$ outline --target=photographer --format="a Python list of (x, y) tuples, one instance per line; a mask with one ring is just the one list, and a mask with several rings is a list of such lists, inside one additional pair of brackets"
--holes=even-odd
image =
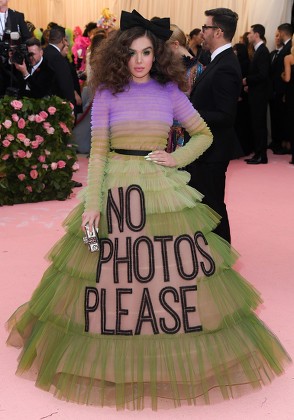
[(13, 61), (15, 61), (13, 58), (14, 53), (17, 49), (16, 55), (21, 50), (24, 45), (20, 45), (32, 36), (31, 35), (25, 22), (24, 14), (8, 8), (8, 0), (0, 0), (0, 95), (9, 94), (14, 96), (18, 96), (18, 90), (22, 85), (21, 75), (17, 74), (20, 73), (14, 68)]
[(25, 22), (24, 14), (8, 8), (8, 0), (0, 0), (0, 36), (3, 41), (4, 33), (18, 32), (20, 35), (23, 42), (30, 38), (31, 35)]
[(21, 90), (20, 95), (35, 98), (40, 98), (51, 95), (54, 78), (54, 73), (49, 67), (43, 56), (43, 50), (41, 46), (41, 42), (35, 38), (31, 38), (26, 42), (27, 50), (27, 54), (29, 65), (27, 65), (26, 60), (23, 60), (22, 64), (14, 63), (15, 68), (20, 72), (24, 81), (20, 85)]

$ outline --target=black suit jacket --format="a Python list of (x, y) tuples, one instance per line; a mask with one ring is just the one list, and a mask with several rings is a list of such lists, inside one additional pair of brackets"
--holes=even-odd
[(29, 90), (23, 89), (23, 96), (34, 98), (41, 98), (45, 96), (49, 96), (53, 94), (54, 74), (53, 70), (49, 67), (47, 61), (43, 57), (43, 60), (38, 68), (34, 72), (34, 73), (27, 78), (24, 82), (25, 85), (28, 85)]
[(9, 30), (12, 32), (17, 32), (21, 33), (22, 43), (31, 37), (31, 35), (25, 22), (24, 15), (24, 14), (11, 9), (8, 9), (8, 13), (6, 23), (5, 30)]
[(284, 57), (289, 54), (290, 54), (292, 45), (291, 39), (286, 45), (284, 45), (277, 55), (273, 51), (271, 54), (271, 62), (270, 73), (272, 92), (271, 92), (273, 96), (277, 95), (281, 96), (285, 94), (287, 83), (282, 80), (281, 75), (284, 70)]
[(75, 104), (74, 85), (70, 69), (67, 61), (55, 47), (49, 44), (44, 50), (44, 58), (46, 59), (49, 66), (54, 73), (53, 94), (69, 101), (73, 104)]
[(238, 97), (240, 96), (242, 81), (241, 69), (237, 58), (231, 47), (217, 55), (213, 61), (208, 65), (204, 71), (196, 81), (191, 93), (190, 99), (194, 107), (200, 114), (211, 129), (214, 138), (212, 145), (197, 161), (212, 162), (223, 162), (228, 161), (234, 156), (236, 149), (240, 148), (239, 143), (234, 128)]
[(255, 52), (250, 65), (248, 74), (246, 80), (248, 87), (248, 97), (251, 102), (262, 101), (260, 102), (268, 101), (270, 90), (270, 82), (269, 78), (270, 70), (270, 54), (265, 44), (261, 44)]

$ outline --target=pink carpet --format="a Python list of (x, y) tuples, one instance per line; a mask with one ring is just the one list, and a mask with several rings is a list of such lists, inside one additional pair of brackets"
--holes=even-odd
[[(0, 419), (15, 420), (35, 420), (51, 418), (49, 420), (86, 420), (143, 419), (178, 420), (187, 419), (208, 420), (222, 418), (226, 420), (261, 420), (265, 419), (294, 420), (294, 365), (287, 369), (286, 373), (262, 390), (241, 398), (213, 406), (187, 407), (172, 410), (153, 412), (149, 409), (139, 412), (118, 412), (114, 409), (82, 406), (57, 400), (51, 395), (36, 388), (32, 382), (15, 376), (16, 360), (19, 352), (15, 349), (6, 346), (5, 342), (7, 334), (4, 327), (5, 321), (17, 307), (29, 299), (48, 264), (43, 258), (49, 249), (63, 233), (61, 222), (78, 201), (76, 188), (73, 195), (69, 200), (63, 202), (57, 201), (28, 204), (0, 208), (0, 274), (2, 290), (0, 312), (0, 358), (1, 362), (0, 379)], [(241, 160), (232, 162), (229, 167), (227, 183), (227, 202), (231, 224), (233, 245), (242, 254), (235, 268), (262, 292), (264, 303), (258, 310), (258, 314), (278, 336), (294, 360), (294, 270), (292, 265), (294, 258), (294, 166), (288, 164), (290, 156), (269, 155), (269, 165), (248, 166)], [(75, 176), (76, 180), (86, 183), (87, 159), (80, 155), (80, 171)]]

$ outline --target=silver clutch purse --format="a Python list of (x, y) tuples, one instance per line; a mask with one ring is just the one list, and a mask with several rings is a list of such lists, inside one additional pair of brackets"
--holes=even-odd
[(89, 228), (88, 222), (85, 226), (86, 234), (87, 235), (83, 237), (83, 240), (84, 244), (88, 245), (90, 252), (95, 252), (100, 250), (99, 244), (98, 229), (93, 228), (91, 231)]

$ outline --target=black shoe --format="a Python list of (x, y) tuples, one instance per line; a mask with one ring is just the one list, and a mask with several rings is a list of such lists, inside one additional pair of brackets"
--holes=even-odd
[(268, 161), (267, 157), (260, 157), (256, 159), (253, 159), (253, 158), (247, 161), (247, 164), (267, 164), (268, 162)]
[(250, 158), (245, 158), (244, 161), (247, 162), (249, 161), (258, 159), (260, 157), (256, 154), (255, 154)]
[(82, 183), (76, 181), (72, 181), (72, 188), (77, 188), (82, 187)]

